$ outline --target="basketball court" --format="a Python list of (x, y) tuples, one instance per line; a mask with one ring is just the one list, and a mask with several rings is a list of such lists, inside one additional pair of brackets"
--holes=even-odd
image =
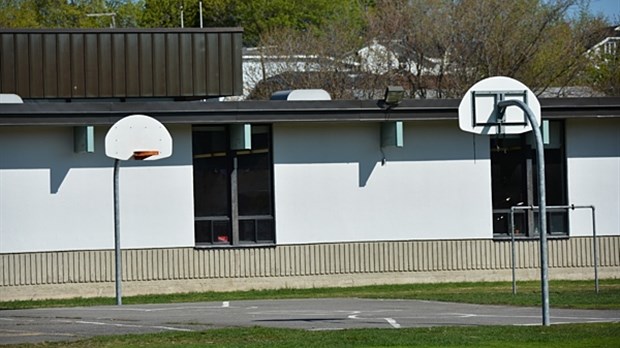
[[(410, 300), (341, 299), (266, 300), (111, 306), (17, 310), (0, 311), (0, 344), (9, 344), (75, 340), (104, 335), (133, 334), (164, 332), (189, 332), (228, 327), (248, 327), (257, 326), (311, 330), (338, 330), (362, 328), (394, 329), (442, 326), (509, 325), (541, 325), (541, 308), (495, 306)], [(552, 324), (577, 323), (620, 322), (620, 310), (588, 310), (552, 309), (550, 319)]]

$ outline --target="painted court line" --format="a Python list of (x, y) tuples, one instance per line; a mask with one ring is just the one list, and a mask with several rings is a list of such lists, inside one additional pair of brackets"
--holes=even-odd
[(94, 325), (105, 326), (124, 327), (129, 328), (150, 328), (166, 330), (171, 331), (192, 332), (193, 330), (188, 329), (171, 327), (165, 326), (150, 326), (142, 325), (128, 324), (112, 323), (108, 323), (92, 321), (87, 321), (79, 320), (73, 321), (63, 320), (59, 320), (59, 322), (73, 323), (80, 324)]
[(360, 319), (356, 316), (362, 312), (359, 311), (354, 311), (350, 316), (349, 314), (347, 318), (352, 319)]
[(391, 318), (384, 318), (391, 326), (398, 329), (399, 328), (401, 328), (401, 325), (395, 320)]
[(69, 337), (73, 337), (76, 335), (68, 333), (52, 332), (53, 333), (45, 332), (30, 331), (22, 330), (0, 330), (0, 337), (24, 337), (47, 336), (52, 336)]

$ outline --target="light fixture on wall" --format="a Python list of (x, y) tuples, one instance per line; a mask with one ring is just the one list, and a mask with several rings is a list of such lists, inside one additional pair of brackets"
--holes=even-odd
[(388, 86), (385, 91), (384, 99), (382, 101), (383, 106), (389, 108), (396, 106), (403, 100), (405, 92), (404, 88), (400, 86)]
[(380, 136), (381, 148), (392, 147), (402, 148), (404, 145), (404, 136), (403, 121), (386, 121), (381, 123)]
[(73, 126), (74, 146), (74, 153), (95, 153), (95, 133), (94, 126)]
[[(387, 111), (385, 121), (381, 123), (380, 137), (381, 141), (381, 148), (394, 147), (402, 148), (404, 144), (403, 137), (403, 121), (389, 120), (389, 111)], [(380, 101), (380, 106), (388, 110), (398, 105), (403, 99), (405, 92), (404, 88), (400, 86), (388, 86), (385, 91), (384, 99)], [(386, 164), (385, 154), (381, 164)]]

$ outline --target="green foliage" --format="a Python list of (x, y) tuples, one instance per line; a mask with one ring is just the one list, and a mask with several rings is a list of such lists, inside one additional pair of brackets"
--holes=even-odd
[(145, 0), (143, 13), (140, 24), (141, 27), (150, 27), (154, 28), (161, 27), (180, 27), (180, 18), (181, 6), (179, 1), (175, 0)]
[[(258, 44), (260, 35), (267, 32), (286, 28), (293, 29), (300, 32), (318, 30), (333, 20), (340, 19), (359, 20), (361, 13), (354, 10), (357, 2), (350, 0), (335, 1), (331, 0), (306, 0), (302, 1), (280, 0), (239, 0), (237, 4), (237, 11), (239, 18), (239, 23), (245, 28), (244, 39), (248, 45)], [(348, 31), (355, 28), (349, 28)]]
[(12, 0), (0, 0), (0, 28), (33, 28), (38, 26), (36, 7), (34, 5), (34, 1)]
[(586, 81), (596, 90), (606, 95), (613, 96), (620, 96), (620, 46), (616, 46), (615, 50), (606, 52), (596, 52), (591, 55), (592, 59), (592, 63), (585, 72)]
[[(120, 0), (3, 0), (0, 4), (0, 27), (7, 28), (110, 28), (115, 21), (117, 27), (136, 27), (143, 6), (142, 1)], [(110, 15), (100, 16), (87, 16), (91, 14), (102, 14), (104, 13), (115, 13), (114, 22)]]
[[(354, 16), (354, 20), (361, 17), (361, 12), (352, 12), (353, 5), (359, 2), (355, 0), (345, 0), (339, 1), (323, 0), (203, 0), (203, 27), (223, 27), (240, 26), (244, 27), (244, 40), (246, 45), (251, 46), (258, 44), (260, 35), (269, 31), (288, 28), (300, 31), (316, 30), (333, 19)], [(199, 0), (144, 0), (144, 11), (139, 25), (143, 27), (181, 27), (181, 8), (183, 11), (184, 27), (199, 27), (200, 23), (199, 6)]]

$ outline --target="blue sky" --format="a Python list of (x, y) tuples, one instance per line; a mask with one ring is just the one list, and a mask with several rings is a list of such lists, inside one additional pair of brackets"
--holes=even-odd
[(590, 5), (591, 13), (596, 14), (604, 14), (611, 21), (615, 24), (620, 24), (620, 0), (591, 0)]

